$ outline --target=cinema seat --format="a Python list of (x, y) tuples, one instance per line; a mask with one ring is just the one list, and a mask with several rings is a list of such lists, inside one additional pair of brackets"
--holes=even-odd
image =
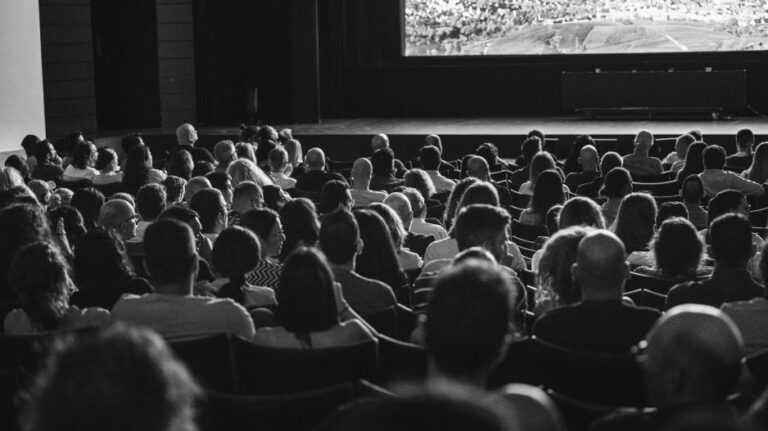
[(188, 368), (199, 382), (208, 389), (230, 392), (237, 392), (237, 379), (234, 366), (231, 344), (231, 336), (227, 334), (218, 334), (193, 340), (172, 342), (168, 344), (175, 354)]
[(404, 381), (417, 383), (422, 381), (426, 377), (427, 365), (427, 354), (424, 348), (410, 343), (398, 340), (382, 335), (379, 339), (379, 366), (375, 382), (384, 385)]

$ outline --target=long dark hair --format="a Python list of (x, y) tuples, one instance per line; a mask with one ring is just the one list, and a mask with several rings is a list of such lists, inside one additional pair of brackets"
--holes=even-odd
[(384, 282), (396, 291), (407, 282), (407, 277), (400, 267), (395, 247), (388, 228), (383, 218), (373, 210), (355, 210), (354, 214), (360, 229), (360, 235), (364, 245), (362, 253), (356, 258), (355, 272), (363, 276)]
[(645, 193), (631, 193), (622, 200), (620, 207), (613, 226), (614, 233), (621, 239), (625, 246), (626, 253), (631, 254), (632, 252), (646, 250), (654, 234), (654, 230), (657, 213), (657, 209), (655, 201), (653, 197)]
[(15, 300), (15, 294), (10, 288), (9, 268), (16, 252), (25, 246), (38, 241), (49, 242), (53, 240), (47, 219), (39, 206), (28, 204), (14, 204), (0, 211), (0, 299), (10, 301)]
[(280, 255), (280, 260), (283, 261), (292, 253), (294, 249), (300, 246), (313, 246), (319, 240), (319, 223), (316, 210), (314, 204), (309, 200), (305, 198), (298, 198), (287, 202), (279, 212), (285, 236), (285, 240)]
[(254, 268), (260, 260), (261, 250), (259, 241), (255, 233), (243, 227), (237, 226), (227, 228), (220, 233), (214, 244), (212, 252), (212, 262), (215, 269), (230, 281), (219, 290), (218, 296), (222, 298), (230, 298), (245, 306), (245, 298), (243, 286), (246, 282), (246, 274)]
[(129, 151), (125, 165), (123, 181), (122, 182), (123, 190), (135, 196), (141, 187), (149, 182), (149, 174), (152, 167), (151, 162), (151, 154), (149, 148), (145, 145), (139, 145)]
[(134, 269), (122, 242), (116, 235), (112, 229), (108, 230), (101, 227), (94, 227), (81, 237), (75, 246), (73, 267), (75, 279), (82, 290), (91, 287), (97, 288), (101, 285), (117, 283), (135, 277)]
[(542, 221), (547, 213), (553, 206), (564, 203), (565, 199), (565, 195), (563, 191), (563, 185), (560, 177), (555, 170), (546, 170), (539, 175), (533, 190), (533, 194), (529, 206), (529, 208), (540, 216)]
[(684, 165), (682, 169), (677, 173), (677, 178), (680, 182), (692, 174), (698, 174), (704, 171), (703, 156), (703, 151), (706, 147), (706, 143), (698, 141), (691, 144), (688, 148)]
[(36, 242), (22, 248), (13, 259), (10, 269), (10, 279), (21, 302), (23, 310), (35, 324), (45, 331), (52, 331), (58, 329), (69, 306), (68, 299), (71, 282), (67, 274), (67, 263), (58, 248), (48, 243)]
[(278, 312), (282, 325), (287, 331), (292, 332), (304, 344), (311, 346), (310, 332), (324, 331), (339, 324), (338, 313), (334, 291), (334, 276), (325, 258), (315, 248), (299, 247), (286, 259), (282, 274), (279, 287), (276, 292), (276, 296), (279, 306)]

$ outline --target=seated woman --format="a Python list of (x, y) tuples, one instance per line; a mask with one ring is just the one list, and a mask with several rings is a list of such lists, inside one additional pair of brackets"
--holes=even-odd
[(278, 314), (281, 326), (257, 329), (252, 342), (261, 345), (278, 348), (327, 348), (353, 345), (376, 339), (374, 334), (358, 319), (343, 321), (344, 316), (349, 310), (342, 296), (340, 285), (334, 282), (334, 276), (327, 262), (320, 252), (312, 248), (299, 247), (287, 259), (277, 292)]
[(360, 230), (360, 238), (363, 243), (363, 251), (356, 257), (355, 272), (362, 276), (380, 281), (390, 286), (396, 295), (407, 285), (408, 279), (399, 262), (393, 241), (384, 219), (377, 212), (367, 209), (353, 211)]
[(608, 199), (601, 207), (606, 226), (612, 226), (615, 220), (623, 198), (632, 192), (632, 179), (628, 171), (623, 168), (615, 168), (606, 174), (604, 182), (599, 194)]
[(94, 167), (100, 172), (94, 176), (92, 180), (94, 185), (105, 185), (117, 183), (121, 183), (123, 179), (123, 172), (120, 172), (117, 155), (113, 149), (109, 148), (99, 148), (97, 151), (97, 157)]
[(78, 291), (72, 295), (71, 303), (80, 307), (98, 307), (110, 310), (121, 296), (126, 293), (141, 295), (154, 292), (153, 288), (149, 282), (142, 278), (136, 277), (132, 263), (126, 253), (125, 246), (114, 232), (97, 226), (86, 233), (76, 242), (73, 263), (74, 277), (78, 287)]
[(94, 144), (88, 141), (82, 141), (77, 143), (73, 152), (71, 164), (67, 166), (63, 173), (63, 181), (76, 181), (85, 179), (90, 180), (99, 173), (94, 167), (97, 156), (97, 150)]
[(123, 180), (122, 181), (123, 191), (135, 196), (140, 188), (145, 185), (151, 183), (156, 183), (161, 184), (166, 177), (166, 173), (153, 168), (153, 160), (152, 155), (148, 146), (142, 144), (131, 149), (128, 154), (125, 164)]
[(254, 286), (247, 282), (246, 275), (256, 267), (261, 258), (261, 248), (258, 238), (251, 230), (238, 226), (231, 226), (220, 233), (213, 247), (212, 258), (214, 269), (227, 279), (218, 292), (219, 298), (230, 298), (247, 308), (258, 307), (267, 307), (276, 305), (275, 293), (273, 289), (263, 286)]
[(373, 203), (368, 206), (369, 209), (379, 214), (384, 220), (387, 226), (393, 242), (397, 255), (398, 261), (402, 270), (405, 271), (420, 269), (423, 264), (423, 262), (419, 255), (404, 247), (404, 241), (407, 235), (407, 232), (403, 225), (401, 220), (392, 208), (382, 203)]
[(533, 195), (530, 201), (529, 207), (522, 212), (519, 218), (519, 222), (526, 225), (539, 226), (544, 224), (544, 220), (547, 213), (553, 206), (564, 203), (565, 199), (562, 181), (559, 175), (553, 170), (548, 170), (539, 174), (533, 191)]
[[(529, 180), (522, 184), (519, 189), (519, 193), (527, 195), (532, 195), (539, 175), (546, 170), (555, 170), (563, 181), (563, 177), (561, 173), (557, 168), (554, 159), (551, 154), (543, 150), (534, 156), (530, 164), (529, 171), (530, 171)], [(567, 193), (570, 191), (563, 183), (562, 187), (564, 192)]]
[(711, 272), (711, 268), (701, 268), (704, 252), (704, 245), (695, 228), (690, 221), (680, 217), (673, 217), (664, 221), (654, 236), (650, 247), (652, 254), (651, 259), (652, 265), (637, 267), (634, 272), (671, 280), (684, 281), (707, 275)]
[(654, 234), (657, 215), (657, 208), (654, 198), (646, 193), (631, 193), (624, 198), (619, 208), (618, 214), (612, 229), (624, 244), (628, 263), (633, 267), (650, 264), (651, 256), (649, 249), (649, 244)]
[(536, 306), (533, 312), (538, 316), (551, 309), (575, 303), (581, 301), (581, 292), (579, 287), (573, 280), (571, 274), (571, 268), (576, 259), (576, 252), (580, 241), (592, 231), (592, 227), (572, 226), (560, 230), (551, 237), (544, 245), (536, 276), (537, 291), (536, 296)]
[(354, 206), (354, 201), (350, 194), (348, 185), (342, 181), (336, 180), (332, 180), (325, 183), (322, 187), (320, 195), (320, 201), (318, 205), (317, 210), (320, 216), (327, 214), (341, 208), (349, 210)]
[(296, 248), (300, 246), (315, 246), (319, 238), (320, 225), (314, 203), (310, 200), (305, 198), (296, 198), (284, 204), (279, 213), (279, 217), (284, 230), (284, 243), (280, 252), (280, 261), (284, 261), (291, 252)]
[(109, 311), (99, 308), (88, 308), (82, 309), (69, 305), (69, 296), (75, 288), (67, 273), (67, 265), (58, 248), (48, 243), (36, 242), (21, 249), (11, 262), (10, 275), (11, 282), (21, 302), (21, 308), (10, 311), (4, 321), (4, 330), (6, 335), (30, 335), (40, 333), (78, 329), (103, 325), (109, 320)]
[(286, 239), (280, 219), (277, 213), (269, 209), (252, 209), (244, 213), (240, 220), (240, 225), (254, 233), (258, 239), (260, 247), (259, 258), (256, 264), (246, 275), (246, 281), (251, 285), (268, 287), (274, 289), (278, 287), (283, 267), (277, 260)]

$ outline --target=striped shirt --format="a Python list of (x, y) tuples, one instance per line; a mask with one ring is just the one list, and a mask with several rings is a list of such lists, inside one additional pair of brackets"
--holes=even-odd
[(282, 272), (282, 265), (262, 258), (258, 263), (254, 269), (246, 275), (246, 282), (254, 286), (264, 286), (277, 289), (279, 285)]

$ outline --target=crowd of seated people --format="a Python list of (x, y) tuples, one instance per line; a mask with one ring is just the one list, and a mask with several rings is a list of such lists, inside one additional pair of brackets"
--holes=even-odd
[[(53, 333), (78, 334), (56, 351), (25, 406), (30, 429), (53, 429), (58, 421), (87, 421), (73, 429), (97, 429), (107, 417), (64, 408), (74, 403), (67, 385), (83, 384), (89, 366), (100, 379), (88, 396), (98, 398), (105, 385), (120, 387), (112, 398), (102, 400), (105, 415), (122, 402), (148, 409), (152, 395), (174, 405), (161, 417), (126, 417), (124, 422), (160, 420), (153, 429), (192, 429), (192, 411), (201, 390), (184, 367), (168, 354), (168, 347), (218, 334), (229, 334), (264, 349), (309, 351), (396, 342), (423, 353), (426, 365), (424, 379), (379, 390), (425, 409), (451, 404), (500, 425), (500, 429), (562, 430), (572, 422), (557, 393), (522, 384), (501, 389), (489, 387), (496, 368), (508, 365), (522, 339), (584, 355), (641, 358), (648, 403), (653, 410), (620, 411), (593, 422), (593, 429), (660, 429), (707, 413), (731, 429), (762, 429), (767, 404), (755, 375), (748, 386), (736, 386), (741, 358), (768, 349), (767, 322), (768, 245), (764, 242), (765, 217), (759, 218), (768, 181), (768, 142), (756, 145), (753, 133), (745, 129), (735, 135), (738, 152), (728, 157), (723, 147), (706, 144), (696, 130), (676, 137), (674, 151), (660, 159), (653, 134), (640, 130), (632, 153), (623, 157), (611, 150), (600, 155), (591, 136), (578, 136), (563, 161), (543, 149), (544, 134), (533, 130), (522, 144), (522, 156), (515, 160), (500, 159), (497, 147), (487, 142), (459, 161), (444, 160), (440, 136), (428, 135), (414, 160), (399, 160), (386, 134), (372, 136), (370, 151), (335, 172), (322, 148), (304, 150), (289, 130), (244, 126), (238, 139), (219, 141), (210, 151), (203, 147), (192, 124), (178, 127), (176, 147), (159, 161), (139, 135), (126, 136), (120, 148), (98, 147), (76, 132), (55, 143), (29, 136), (21, 143), (28, 157), (11, 158), (0, 173), (0, 306), (3, 333), (8, 336), (40, 336)], [(333, 425), (343, 430), (366, 419), (407, 408), (392, 399), (343, 411)], [(151, 373), (156, 385), (147, 388), (147, 397), (135, 397), (135, 379), (119, 373)], [(754, 407), (729, 405), (729, 397), (741, 389)], [(671, 183), (677, 194), (655, 194), (653, 185)]]

